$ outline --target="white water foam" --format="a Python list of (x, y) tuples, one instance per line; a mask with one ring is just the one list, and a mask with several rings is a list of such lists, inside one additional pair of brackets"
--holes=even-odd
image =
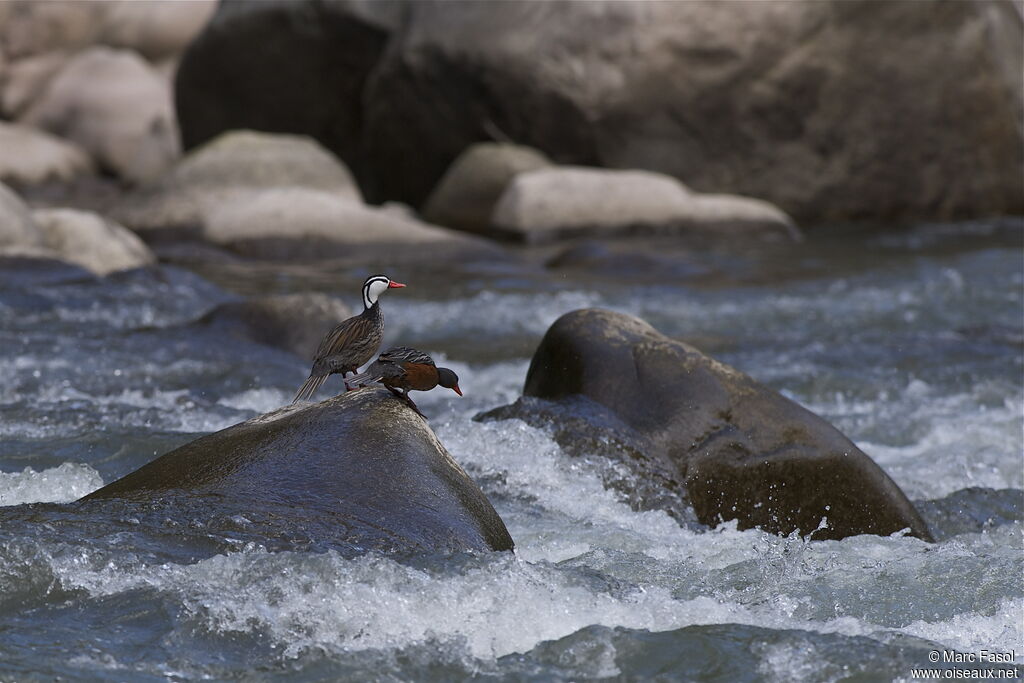
[(90, 465), (67, 462), (57, 467), (38, 472), (29, 467), (20, 472), (8, 473), (0, 473), (0, 506), (7, 506), (39, 502), (68, 502), (73, 501), (103, 486), (103, 479)]

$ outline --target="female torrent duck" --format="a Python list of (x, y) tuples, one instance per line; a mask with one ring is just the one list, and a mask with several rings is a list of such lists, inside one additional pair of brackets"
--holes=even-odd
[(362, 298), (364, 309), (360, 314), (349, 318), (340, 323), (322, 340), (315, 354), (310, 375), (298, 391), (293, 401), (308, 400), (332, 373), (342, 373), (343, 378), (350, 372), (355, 373), (359, 367), (371, 359), (379, 348), (383, 336), (384, 322), (378, 299), (383, 292), (391, 288), (402, 288), (407, 285), (393, 281), (382, 275), (375, 275), (366, 279), (362, 287)]
[(393, 347), (384, 352), (364, 372), (345, 379), (346, 387), (362, 386), (371, 382), (379, 382), (389, 389), (392, 393), (406, 401), (409, 406), (419, 414), (423, 415), (408, 395), (409, 390), (428, 391), (439, 385), (452, 390), (462, 397), (456, 373), (447, 368), (437, 368), (430, 355), (409, 347)]

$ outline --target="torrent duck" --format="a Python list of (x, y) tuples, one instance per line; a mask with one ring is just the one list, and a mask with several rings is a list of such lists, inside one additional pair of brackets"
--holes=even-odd
[(356, 387), (371, 382), (379, 382), (389, 389), (392, 393), (405, 400), (410, 407), (422, 416), (416, 405), (408, 396), (409, 390), (428, 391), (439, 385), (452, 390), (462, 397), (456, 373), (447, 368), (438, 368), (430, 356), (420, 351), (407, 347), (393, 347), (384, 352), (362, 373), (354, 375), (345, 380), (346, 387)]
[(378, 300), (380, 294), (391, 288), (402, 288), (407, 285), (393, 281), (382, 275), (375, 275), (366, 279), (362, 287), (362, 298), (364, 309), (361, 314), (348, 318), (333, 328), (321, 342), (314, 357), (310, 375), (298, 391), (293, 401), (308, 400), (332, 373), (342, 373), (343, 377), (350, 372), (356, 372), (358, 367), (370, 360), (379, 348), (383, 335), (384, 321)]

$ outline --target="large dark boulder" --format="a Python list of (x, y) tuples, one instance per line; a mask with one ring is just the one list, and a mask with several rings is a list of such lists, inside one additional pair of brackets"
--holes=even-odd
[(652, 170), (672, 175), (699, 192), (739, 194), (770, 201), (801, 222), (854, 219), (943, 218), (1024, 211), (1019, 182), (1022, 159), (1022, 21), (1020, 11), (1008, 0), (924, 3), (915, 0), (792, 2), (399, 2), (377, 3), (307, 0), (298, 2), (222, 3), (213, 21), (184, 57), (176, 80), (178, 113), (187, 147), (234, 127), (307, 133), (317, 138), (347, 161), (369, 201), (398, 199), (420, 207), (452, 161), (475, 141), (496, 140), (536, 147), (558, 163)]
[[(533, 423), (554, 424), (556, 437), (571, 450), (598, 450), (622, 459), (637, 472), (643, 497), (660, 488), (667, 497), (677, 491), (692, 506), (700, 522), (711, 525), (736, 518), (740, 528), (758, 527), (785, 535), (797, 529), (815, 539), (837, 539), (864, 533), (887, 535), (908, 527), (913, 535), (930, 541), (930, 531), (901, 490), (872, 460), (830, 424), (799, 405), (686, 344), (667, 338), (639, 319), (599, 309), (583, 309), (564, 315), (551, 326), (532, 358), (520, 404), (491, 412), (490, 418), (524, 417)], [(824, 517), (828, 526), (818, 528)]]
[(366, 191), (362, 138), (364, 111), (362, 96), (370, 73), (383, 54), (389, 34), (388, 22), (370, 14), (392, 10), (370, 4), (363, 11), (357, 3), (317, 0), (306, 2), (270, 0), (263, 2), (221, 2), (214, 17), (182, 57), (175, 79), (175, 98), (183, 144), (188, 149), (212, 139), (226, 130), (241, 129), (305, 134), (316, 139), (344, 159)]
[(188, 443), (83, 498), (81, 503), (117, 499), (186, 506), (192, 512), (206, 503), (220, 512), (228, 509), (248, 522), (255, 520), (269, 528), (315, 530), (318, 542), (359, 550), (408, 551), (512, 550), (513, 540), (485, 495), (452, 458), (423, 419), (384, 389), (363, 389), (319, 403), (286, 407)]

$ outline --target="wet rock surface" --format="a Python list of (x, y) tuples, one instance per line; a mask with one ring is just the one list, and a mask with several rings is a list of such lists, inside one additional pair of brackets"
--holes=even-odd
[(1017, 489), (996, 489), (977, 487), (972, 487), (956, 491), (940, 499), (914, 502), (938, 540), (944, 540), (960, 534), (976, 533), (1024, 520), (1024, 491)]
[[(930, 541), (929, 529), (901, 490), (870, 458), (827, 422), (740, 372), (713, 359), (686, 344), (666, 338), (640, 319), (597, 309), (585, 309), (566, 314), (552, 325), (533, 356), (520, 403), (484, 415), (493, 418), (520, 417), (535, 424), (566, 421), (558, 413), (582, 396), (613, 413), (617, 419), (611, 426), (594, 411), (569, 410), (584, 427), (554, 431), (564, 449), (584, 454), (596, 439), (615, 445), (610, 454), (616, 453), (645, 479), (664, 481), (667, 489), (685, 497), (702, 523), (711, 525), (737, 518), (740, 528), (757, 527), (786, 535), (797, 529), (815, 539), (835, 539), (865, 533), (887, 535), (909, 527), (911, 534)], [(538, 399), (560, 404), (556, 411), (542, 411)]]
[(482, 492), (442, 446), (424, 420), (384, 389), (363, 389), (319, 403), (286, 407), (199, 439), (177, 449), (83, 498), (79, 506), (110, 500), (128, 500), (174, 508), (180, 502), (192, 511), (210, 501), (218, 512), (232, 511), (273, 534), (302, 528), (317, 541), (347, 552), (398, 551), (510, 550), (514, 546), (504, 524)]

